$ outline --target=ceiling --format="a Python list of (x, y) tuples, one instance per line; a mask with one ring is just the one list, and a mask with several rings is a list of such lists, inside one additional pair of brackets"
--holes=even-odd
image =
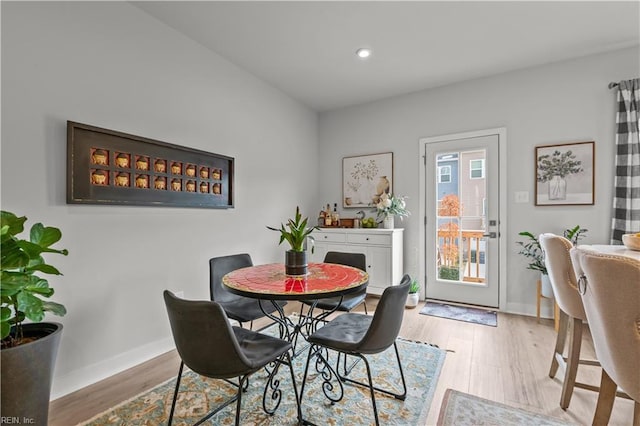
[[(591, 2), (513, 2), (358, 1), (143, 1), (131, 3), (169, 26), (317, 111), (326, 111), (462, 81), (596, 53), (640, 45), (640, 2)], [(356, 48), (370, 46), (374, 53), (366, 62), (355, 56)], [(611, 78), (636, 78), (638, 75)]]

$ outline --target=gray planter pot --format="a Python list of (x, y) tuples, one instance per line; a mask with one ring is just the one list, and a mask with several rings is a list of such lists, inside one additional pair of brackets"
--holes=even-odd
[(50, 394), (54, 368), (63, 325), (56, 323), (34, 323), (23, 325), (24, 336), (35, 337), (35, 341), (12, 348), (1, 350), (1, 402), (0, 409), (2, 418), (19, 419), (22, 424), (47, 425)]
[(289, 250), (285, 252), (285, 274), (290, 275), (298, 276), (307, 274), (308, 270), (306, 251), (300, 252)]

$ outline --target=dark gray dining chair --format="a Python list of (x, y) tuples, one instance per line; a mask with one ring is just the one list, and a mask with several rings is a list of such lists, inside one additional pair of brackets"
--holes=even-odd
[[(365, 313), (368, 314), (366, 303), (366, 287), (354, 294), (350, 294), (340, 297), (323, 298), (316, 301), (308, 300), (304, 300), (301, 307), (300, 316), (305, 305), (325, 311), (325, 315), (316, 316), (315, 320), (324, 318), (329, 314), (335, 311), (345, 312), (349, 312), (361, 304), (364, 304)], [(325, 254), (324, 263), (329, 263), (345, 265), (354, 267), (366, 272), (366, 256), (362, 253), (352, 253), (344, 252), (330, 251)], [(311, 311), (309, 314), (312, 315)]]
[[(378, 413), (375, 397), (375, 390), (403, 401), (406, 397), (407, 389), (396, 341), (402, 324), (405, 305), (410, 285), (411, 279), (409, 275), (405, 275), (399, 285), (387, 287), (383, 293), (373, 316), (354, 313), (345, 313), (330, 321), (307, 338), (311, 345), (309, 351), (300, 393), (302, 401), (309, 367), (310, 360), (317, 356), (316, 365), (323, 365), (337, 375), (339, 379), (338, 383), (342, 391), (342, 382), (347, 382), (367, 387), (370, 392), (376, 426), (379, 425)], [(370, 365), (365, 355), (377, 354), (392, 346), (394, 347), (403, 389), (401, 394), (394, 390), (382, 389), (373, 385)], [(368, 383), (363, 383), (347, 377), (348, 371), (342, 376), (339, 371), (340, 358), (348, 355), (356, 356), (362, 360), (366, 367)], [(334, 403), (340, 401), (343, 396), (343, 391), (338, 398), (329, 394), (328, 390), (335, 389), (330, 381), (331, 374), (316, 376), (325, 378), (322, 388), (327, 398)], [(335, 371), (331, 367), (323, 349), (335, 350), (338, 354)]]
[[(242, 327), (244, 322), (250, 322), (250, 329), (253, 329), (253, 321), (265, 316), (265, 312), (269, 314), (276, 312), (277, 308), (271, 301), (262, 301), (262, 309), (259, 300), (237, 295), (225, 289), (222, 283), (223, 276), (230, 272), (241, 268), (253, 266), (251, 258), (249, 254), (244, 253), (211, 258), (209, 261), (210, 269), (210, 299), (220, 304), (229, 318), (238, 321)], [(276, 304), (281, 308), (288, 303), (285, 301), (277, 301)]]
[[(231, 403), (236, 402), (235, 425), (239, 425), (242, 397), (242, 393), (246, 388), (248, 377), (271, 363), (277, 363), (276, 367), (268, 370), (268, 379), (263, 400), (263, 409), (269, 414), (273, 414), (280, 404), (281, 394), (272, 388), (279, 386), (280, 380), (273, 380), (281, 364), (288, 365), (290, 373), (298, 411), (298, 419), (302, 419), (294, 373), (289, 353), (292, 346), (289, 342), (260, 333), (231, 325), (221, 305), (217, 302), (186, 300), (177, 297), (169, 291), (165, 289), (164, 298), (173, 337), (181, 361), (169, 416), (168, 425), (172, 424), (173, 417), (183, 369), (185, 365), (199, 375), (216, 379), (223, 379), (238, 388), (236, 395), (206, 415), (195, 424), (201, 424)], [(265, 403), (267, 394), (275, 395), (274, 408), (268, 409)], [(225, 379), (238, 378), (238, 384)]]

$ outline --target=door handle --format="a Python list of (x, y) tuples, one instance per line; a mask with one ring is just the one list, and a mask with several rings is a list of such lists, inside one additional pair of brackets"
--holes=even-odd
[(492, 238), (497, 238), (497, 232), (488, 232), (490, 233), (486, 233), (481, 236), (485, 237)]

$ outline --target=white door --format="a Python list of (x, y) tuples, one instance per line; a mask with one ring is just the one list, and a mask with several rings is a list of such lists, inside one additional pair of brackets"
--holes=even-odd
[(500, 228), (499, 154), (500, 133), (453, 135), (449, 137), (424, 139), (424, 177), (425, 245), (423, 262), (426, 275), (426, 298), (431, 299), (499, 308), (500, 302), (499, 258), (501, 250), (499, 242)]

